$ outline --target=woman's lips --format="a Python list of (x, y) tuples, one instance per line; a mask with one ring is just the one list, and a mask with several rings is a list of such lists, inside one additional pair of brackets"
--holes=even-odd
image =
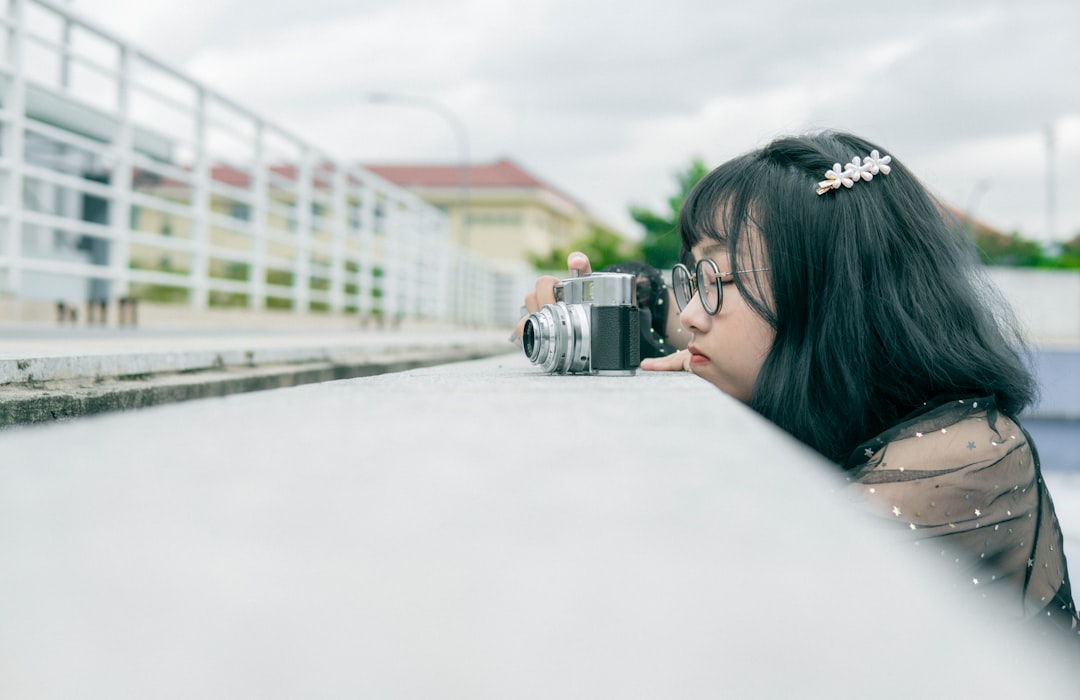
[(688, 347), (690, 354), (690, 363), (691, 365), (707, 363), (710, 359), (703, 354), (692, 345)]

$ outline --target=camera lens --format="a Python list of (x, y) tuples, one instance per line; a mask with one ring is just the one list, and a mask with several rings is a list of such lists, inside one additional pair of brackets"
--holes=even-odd
[(536, 322), (530, 317), (526, 322), (522, 334), (523, 349), (526, 356), (531, 360), (535, 361), (537, 353), (536, 340)]
[(566, 325), (568, 319), (565, 318), (565, 305), (546, 305), (528, 317), (522, 332), (522, 348), (531, 363), (539, 365), (546, 371), (551, 372), (555, 371), (566, 372), (561, 367), (566, 356), (566, 333), (559, 330)]
[(546, 305), (528, 317), (522, 332), (522, 348), (529, 361), (550, 373), (574, 373), (588, 371), (590, 346), (588, 308), (582, 304), (569, 305), (558, 303)]
[(549, 365), (553, 361), (556, 354), (557, 336), (556, 324), (553, 312), (554, 308), (548, 305), (530, 315), (526, 320), (522, 333), (522, 350), (531, 363), (543, 366), (545, 370), (550, 371)]

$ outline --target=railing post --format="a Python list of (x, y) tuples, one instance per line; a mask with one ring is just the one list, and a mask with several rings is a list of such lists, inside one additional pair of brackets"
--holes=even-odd
[(431, 240), (425, 244), (425, 248), (430, 250), (431, 289), (433, 300), (434, 317), (440, 321), (451, 321), (451, 301), (452, 260), (450, 254), (450, 246), (446, 220), (441, 227), (438, 215), (433, 213), (428, 219), (430, 228), (429, 236)]
[(9, 160), (8, 185), (5, 196), (8, 212), (5, 253), (8, 273), (3, 278), (3, 291), (18, 299), (21, 293), (23, 262), (22, 258), (23, 190), (24, 172), (23, 168), (26, 109), (26, 76), (25, 55), (26, 39), (25, 16), (25, 0), (9, 0), (9, 12), (13, 25), (10, 31), (7, 60), (13, 70), (3, 104), (11, 117), (3, 134), (3, 154)]
[(250, 180), (252, 201), (251, 220), (253, 239), (253, 259), (249, 281), (249, 291), (248, 308), (259, 310), (266, 308), (267, 247), (269, 228), (267, 222), (268, 215), (269, 181), (265, 156), (265, 128), (262, 121), (256, 121), (253, 148), (254, 155)]
[(414, 318), (420, 315), (419, 290), (416, 285), (418, 277), (418, 257), (417, 230), (419, 219), (413, 203), (405, 204), (400, 205), (400, 224), (397, 231), (400, 245), (399, 252), (401, 263), (398, 276), (399, 282), (399, 317)]
[[(59, 83), (62, 89), (66, 91), (70, 88), (71, 70), (71, 49), (72, 23), (70, 17), (66, 16), (61, 17), (62, 22), (61, 37), (61, 47), (62, 53), (61, 57)], [(127, 53), (127, 47), (120, 47), (123, 53)]]
[(430, 255), (431, 242), (428, 235), (428, 228), (432, 219), (430, 214), (419, 209), (414, 209), (413, 262), (413, 283), (415, 287), (415, 316), (421, 320), (435, 318), (434, 304), (436, 299), (433, 293), (433, 288), (437, 283), (436, 264)]
[(391, 322), (395, 319), (400, 310), (398, 295), (400, 290), (399, 281), (401, 262), (401, 251), (399, 205), (398, 201), (388, 193), (384, 203), (384, 246), (382, 286), (383, 292), (383, 314), (386, 321)]
[(374, 270), (376, 262), (375, 243), (375, 232), (376, 218), (375, 213), (376, 199), (372, 183), (369, 177), (361, 177), (359, 193), (359, 242), (360, 254), (358, 276), (358, 312), (365, 321), (371, 317), (374, 306), (373, 291), (375, 287), (374, 280)]
[(300, 157), (296, 175), (296, 238), (294, 268), (294, 313), (307, 313), (310, 308), (310, 270), (312, 215), (312, 167), (310, 150), (305, 146), (301, 146)]
[(211, 166), (207, 145), (207, 96), (205, 90), (200, 87), (197, 92), (196, 118), (196, 149), (193, 176), (193, 254), (190, 305), (196, 309), (201, 310), (207, 308), (209, 301), (209, 288), (208, 283), (210, 261), (209, 248), (210, 242), (209, 227)]
[(347, 228), (346, 191), (347, 182), (342, 165), (335, 164), (332, 180), (332, 227), (330, 287), (330, 309), (333, 314), (341, 314), (345, 306), (345, 289), (346, 281), (345, 258), (345, 240)]
[(131, 204), (133, 132), (131, 114), (130, 83), (131, 79), (132, 53), (128, 47), (121, 45), (119, 58), (118, 101), (119, 127), (112, 145), (115, 159), (110, 177), (111, 200), (109, 222), (111, 235), (110, 256), (111, 297), (118, 300), (127, 298), (129, 291), (129, 268), (131, 217)]

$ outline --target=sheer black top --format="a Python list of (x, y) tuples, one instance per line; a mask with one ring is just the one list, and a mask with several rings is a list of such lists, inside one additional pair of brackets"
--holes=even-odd
[(1060, 529), (1051, 498), (1042, 478), (1038, 457), (1032, 441), (1016, 420), (998, 411), (993, 397), (940, 400), (856, 449), (845, 465), (854, 488), (860, 490), (868, 509), (909, 529), (920, 545), (957, 566), (963, 581), (986, 597), (999, 599), (1017, 619), (1042, 618), (1053, 627), (1080, 640), (1080, 626), (1072, 596)]

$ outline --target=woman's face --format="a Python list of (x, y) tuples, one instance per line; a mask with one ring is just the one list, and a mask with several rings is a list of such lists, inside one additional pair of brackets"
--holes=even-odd
[[(690, 371), (712, 383), (725, 392), (746, 403), (750, 400), (751, 392), (765, 358), (773, 342), (775, 334), (771, 326), (748, 306), (738, 289), (730, 272), (732, 268), (725, 245), (707, 239), (695, 245), (691, 251), (695, 262), (705, 258), (712, 258), (721, 272), (722, 304), (717, 314), (709, 315), (696, 293), (679, 316), (682, 325), (691, 335), (689, 348), (691, 355), (689, 365)], [(737, 269), (742, 270), (748, 266), (740, 265)]]

